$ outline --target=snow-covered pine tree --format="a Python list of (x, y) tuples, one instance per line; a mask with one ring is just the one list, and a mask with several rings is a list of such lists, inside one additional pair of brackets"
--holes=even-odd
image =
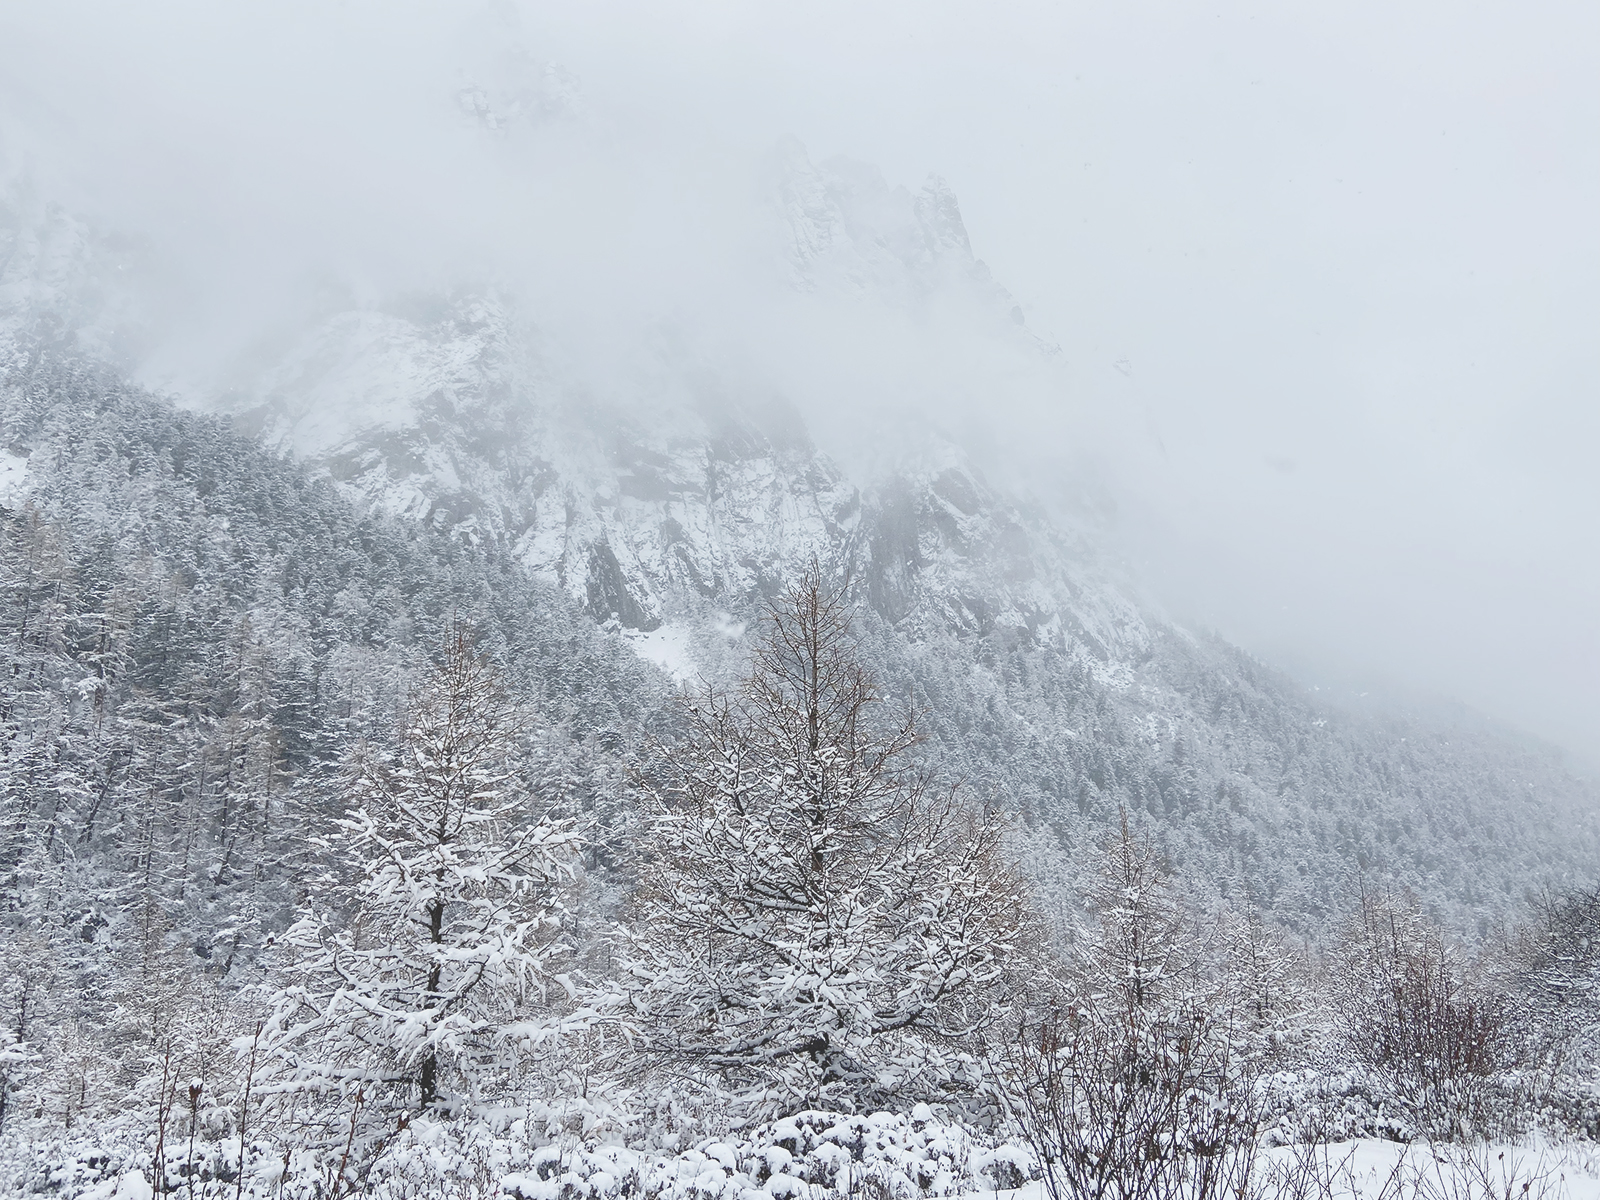
[(558, 935), (565, 891), (577, 873), (581, 834), (572, 821), (544, 813), (514, 786), (511, 770), (518, 720), (492, 664), (475, 653), (466, 630), (451, 630), (438, 668), (414, 698), (398, 744), (386, 753), (366, 748), (353, 755), (348, 774), (354, 797), (353, 812), (336, 822), (339, 833), (321, 842), (340, 865), (314, 885), (306, 913), (288, 934), (291, 982), (279, 995), (269, 1050), (281, 1084), (303, 1093), (354, 1096), (375, 1119), (386, 1108), (456, 1111), (483, 1095), (514, 1038), (524, 1036), (551, 994), (565, 995), (565, 979), (556, 973), (566, 949)]
[(1158, 862), (1154, 845), (1133, 833), (1124, 812), (1119, 833), (1108, 840), (1102, 851), (1098, 877), (1087, 900), (1099, 928), (1084, 941), (1085, 952), (1080, 954), (1078, 966), (1089, 993), (1117, 1014), (1140, 1014), (1182, 999), (1182, 994), (1195, 978), (1194, 963), (1185, 959), (1185, 917)]
[(678, 1073), (688, 1069), (734, 1102), (776, 1108), (810, 1105), (909, 1104), (951, 1080), (961, 1050), (1004, 1010), (1026, 910), (1022, 886), (1001, 855), (1001, 818), (972, 808), (958, 792), (938, 789), (911, 757), (919, 738), (912, 713), (890, 719), (852, 638), (848, 596), (815, 566), (769, 610), (747, 680), (731, 692), (711, 688), (684, 709), (688, 736), (665, 756), (645, 839), (628, 966), (642, 1023), (652, 1032), (651, 1045)]

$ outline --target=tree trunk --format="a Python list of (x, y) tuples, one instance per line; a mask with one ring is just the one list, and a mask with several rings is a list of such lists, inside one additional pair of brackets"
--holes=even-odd
[[(422, 1108), (427, 1109), (434, 1105), (438, 1098), (438, 1063), (436, 1053), (430, 1050), (421, 1060), (419, 1078)], [(444, 901), (436, 897), (428, 906), (430, 938), (433, 944), (442, 944), (442, 925), (444, 910)], [(427, 985), (427, 1002), (431, 1005), (437, 996), (441, 979), (442, 965), (436, 958), (429, 970)]]

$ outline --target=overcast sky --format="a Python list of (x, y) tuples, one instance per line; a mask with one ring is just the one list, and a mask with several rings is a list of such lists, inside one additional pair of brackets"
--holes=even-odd
[[(686, 257), (737, 256), (738, 236), (715, 246), (718, 221), (682, 219), (674, 204), (723, 213), (730, 164), (794, 133), (817, 159), (845, 153), (912, 187), (937, 171), (958, 193), (974, 249), (1021, 302), (1030, 327), (1063, 348), (1056, 384), (983, 398), (1030, 449), (1019, 483), (1089, 462), (1115, 495), (1129, 555), (1173, 614), (1213, 626), (1262, 656), (1340, 686), (1390, 684), (1458, 699), (1600, 759), (1600, 109), (1600, 7), (1583, 2), (1261, 4), (655, 3), (590, 0), (520, 9), (527, 49), (574, 72), (593, 120), (631, 148), (595, 170), (624, 192), (652, 169), (677, 174), (655, 219), (619, 237), (571, 241), (573, 260), (608, 253), (615, 276), (649, 275), (652, 296), (669, 293)], [(409, 246), (427, 266), (488, 253), (515, 206), (485, 200), (503, 181), (445, 148), (410, 81), (456, 51), (457, 6), (0, 3), (0, 98), (12, 159), (50, 164), (121, 217), (184, 229), (196, 259), (228, 261), (235, 307), (270, 287), (290, 241), (310, 255), (355, 255), (350, 245)], [(519, 228), (563, 229), (557, 200), (538, 201), (514, 190)], [(676, 249), (639, 250), (669, 228), (693, 227)]]

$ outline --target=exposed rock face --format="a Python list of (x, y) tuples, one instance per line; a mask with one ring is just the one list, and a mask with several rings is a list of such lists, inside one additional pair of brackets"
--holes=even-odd
[(1072, 649), (1106, 668), (1142, 645), (1147, 633), (1136, 609), (1108, 586), (1089, 586), (1089, 566), (1043, 518), (1027, 514), (985, 484), (952, 445), (935, 445), (890, 477), (861, 490), (812, 445), (797, 414), (776, 402), (743, 407), (712, 392), (665, 401), (642, 420), (637, 410), (605, 409), (541, 373), (505, 305), (471, 299), (429, 325), (393, 317), (341, 317), (312, 337), (294, 363), (273, 375), (261, 401), (238, 415), (273, 441), (322, 466), (347, 488), (389, 511), (505, 542), (532, 569), (555, 577), (602, 622), (614, 619), (628, 629), (653, 630), (674, 593), (737, 601), (767, 592), (815, 555), (859, 574), (871, 605), (890, 622), (938, 623), (966, 634), (1006, 630), (1006, 637)]
[[(936, 440), (902, 459), (899, 470), (861, 489), (814, 447), (801, 415), (778, 398), (748, 399), (664, 338), (628, 397), (605, 399), (571, 374), (512, 300), (489, 291), (385, 309), (337, 312), (303, 335), (252, 386), (225, 401), (240, 423), (324, 470), (353, 493), (396, 514), (451, 526), (467, 537), (499, 539), (535, 571), (555, 577), (597, 620), (644, 632), (657, 628), (676, 594), (737, 603), (769, 591), (812, 558), (838, 563), (861, 578), (869, 602), (887, 620), (1059, 646), (1110, 672), (1143, 645), (1148, 633), (1136, 609), (1109, 586), (1086, 586), (1087, 564), (1046, 521), (1024, 513), (980, 479), (953, 445)], [(796, 142), (778, 148), (773, 196), (791, 287), (867, 291), (913, 310), (934, 302), (960, 302), (1004, 327), (1013, 302), (973, 256), (954, 195), (936, 178), (917, 193), (888, 186), (874, 168), (842, 161), (814, 167)]]
[[(1104, 670), (1138, 652), (1148, 635), (1138, 610), (1096, 575), (1046, 519), (1026, 513), (986, 484), (952, 445), (934, 445), (891, 476), (861, 490), (811, 444), (796, 414), (775, 402), (745, 407), (706, 393), (655, 408), (648, 417), (587, 402), (535, 370), (504, 307), (472, 300), (464, 311), (428, 326), (386, 320), (345, 323), (360, 341), (331, 356), (312, 352), (273, 383), (264, 404), (242, 416), (367, 499), (395, 513), (454, 526), (465, 536), (501, 539), (533, 570), (556, 577), (600, 621), (651, 631), (676, 593), (737, 602), (769, 591), (814, 556), (859, 575), (869, 602), (885, 619), (1050, 645), (1073, 651)], [(390, 390), (401, 377), (416, 382), (405, 396)]]

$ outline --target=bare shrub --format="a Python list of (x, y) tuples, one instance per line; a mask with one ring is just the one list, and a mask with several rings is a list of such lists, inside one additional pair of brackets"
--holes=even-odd
[(1509, 983), (1519, 997), (1518, 1016), (1522, 1054), (1543, 1089), (1559, 1090), (1576, 1069), (1600, 1056), (1600, 891), (1600, 887), (1544, 896), (1533, 921), (1515, 934), (1508, 947)]
[(1174, 1012), (1077, 1010), (1024, 1029), (1011, 1049), (1009, 1064), (1024, 1132), (1039, 1160), (1050, 1200), (1206, 1200), (1243, 1194), (1249, 1186), (1259, 1116), (1249, 1079), (1211, 1015), (1196, 1008)]
[(1336, 954), (1333, 976), (1344, 1037), (1356, 1059), (1375, 1071), (1423, 1134), (1439, 1140), (1468, 1139), (1510, 1122), (1514, 1098), (1496, 1084), (1517, 1060), (1511, 1000), (1488, 981), (1469, 958), (1448, 943), (1440, 930), (1412, 905), (1365, 897)]
[(1234, 1018), (1232, 989), (1225, 978), (1212, 977), (1198, 928), (1172, 893), (1152, 845), (1129, 830), (1127, 819), (1101, 855), (1100, 878), (1089, 899), (1099, 927), (1083, 939), (1071, 971), (1073, 999), (1045, 1018), (1024, 1026), (1006, 1052), (1006, 1081), (1023, 1130), (1039, 1161), (1051, 1200), (1197, 1200), (1244, 1195), (1249, 1186), (1259, 1120), (1250, 1041)]

